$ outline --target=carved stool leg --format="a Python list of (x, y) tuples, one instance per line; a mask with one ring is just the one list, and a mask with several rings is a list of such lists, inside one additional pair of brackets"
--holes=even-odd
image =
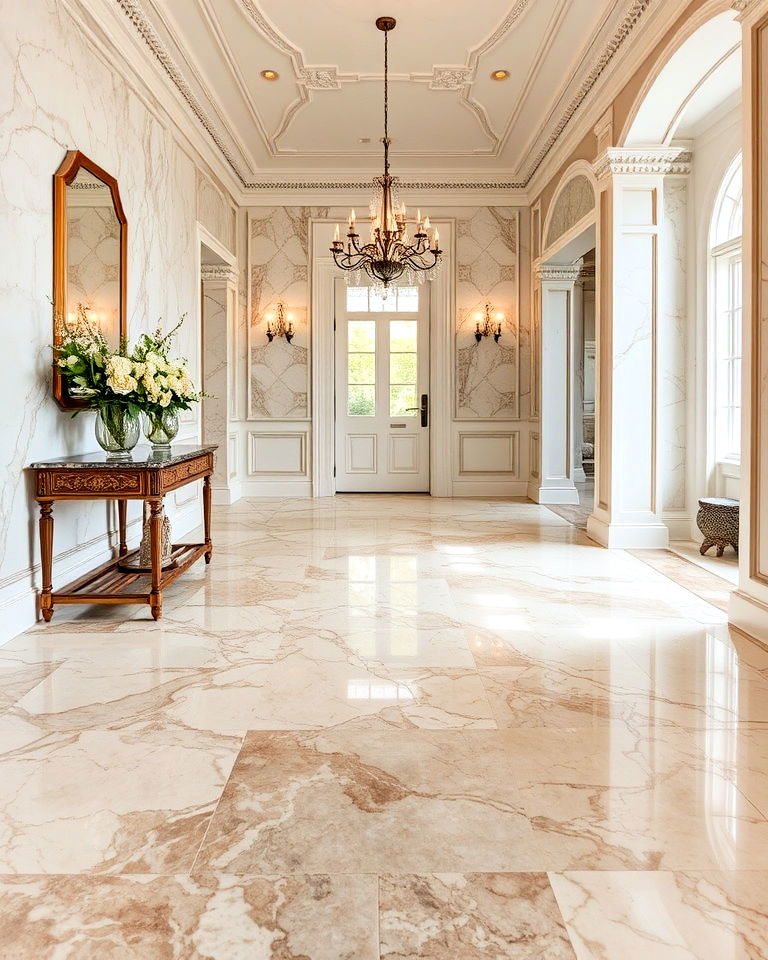
[(46, 501), (40, 503), (41, 514), (39, 521), (42, 579), (41, 608), (42, 617), (49, 623), (53, 615), (52, 583), (53, 535), (54, 523), (52, 513), (52, 502)]
[(203, 484), (203, 502), (204, 524), (204, 538), (207, 549), (205, 555), (205, 559), (206, 565), (210, 563), (213, 551), (211, 536), (212, 493), (211, 482), (210, 475), (204, 477)]
[(151, 554), (151, 587), (149, 600), (153, 618), (158, 621), (162, 615), (162, 594), (160, 588), (162, 573), (162, 535), (163, 501), (160, 497), (150, 501), (150, 532)]
[(724, 545), (722, 544), (718, 544), (717, 547), (716, 553), (717, 557), (722, 557), (724, 552)]
[(709, 539), (705, 539), (701, 545), (700, 550), (700, 554), (704, 556), (710, 547), (715, 545), (713, 541)]

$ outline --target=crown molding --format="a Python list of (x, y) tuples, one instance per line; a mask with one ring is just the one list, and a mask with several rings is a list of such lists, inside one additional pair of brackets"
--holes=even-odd
[(595, 176), (599, 179), (611, 175), (690, 175), (692, 164), (692, 153), (687, 149), (658, 147), (660, 148), (608, 148), (597, 160), (594, 165)]
[(580, 273), (582, 269), (580, 265), (565, 265), (542, 263), (535, 266), (535, 271), (538, 278), (541, 282), (576, 282), (579, 278)]
[(238, 278), (238, 271), (235, 266), (228, 264), (219, 264), (203, 263), (201, 266), (201, 278), (203, 282), (213, 281), (222, 282), (226, 282), (233, 285), (237, 284)]

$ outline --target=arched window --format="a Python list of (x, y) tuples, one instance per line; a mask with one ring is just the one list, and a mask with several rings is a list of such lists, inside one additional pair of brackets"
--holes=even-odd
[(718, 462), (740, 459), (741, 437), (741, 341), (742, 319), (742, 158), (740, 154), (728, 169), (717, 196), (710, 232), (710, 250), (713, 267), (713, 324), (714, 344), (715, 455)]

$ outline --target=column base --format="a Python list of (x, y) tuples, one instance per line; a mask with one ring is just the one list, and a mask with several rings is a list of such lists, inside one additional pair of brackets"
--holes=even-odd
[(540, 486), (532, 482), (528, 487), (528, 497), (535, 502), (543, 505), (550, 504), (554, 505), (561, 504), (574, 504), (578, 505), (580, 502), (578, 492), (571, 482), (569, 486), (566, 482), (562, 487), (548, 486)]
[(573, 470), (573, 480), (577, 483), (586, 482), (586, 475), (584, 469), (580, 467), (575, 467)]
[(728, 619), (730, 624), (761, 644), (768, 647), (768, 605), (760, 600), (747, 594), (740, 590), (735, 590), (730, 597), (728, 611)]
[(233, 504), (239, 500), (242, 495), (240, 481), (235, 481), (227, 485), (221, 486), (213, 485), (212, 494), (213, 504), (219, 506), (227, 506)]
[(611, 549), (666, 549), (669, 544), (669, 532), (667, 526), (661, 523), (625, 523), (609, 522), (602, 519), (593, 514), (587, 521), (587, 535), (601, 545)]

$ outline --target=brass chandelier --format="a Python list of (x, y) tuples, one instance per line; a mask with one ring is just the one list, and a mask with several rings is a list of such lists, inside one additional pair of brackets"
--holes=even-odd
[(428, 217), (422, 220), (420, 210), (417, 215), (414, 237), (409, 239), (405, 203), (398, 204), (396, 194), (398, 179), (389, 174), (388, 95), (388, 33), (397, 25), (394, 17), (379, 17), (376, 21), (377, 28), (384, 32), (384, 160), (384, 175), (374, 179), (374, 198), (371, 204), (371, 231), (370, 242), (362, 244), (356, 228), (355, 210), (350, 211), (346, 247), (340, 236), (340, 229), (337, 224), (334, 240), (330, 249), (338, 266), (344, 270), (356, 272), (360, 279), (364, 274), (386, 293), (388, 286), (404, 276), (407, 283), (422, 282), (425, 274), (432, 280), (437, 273), (427, 274), (440, 265), (442, 252), (439, 247), (439, 232), (437, 228), (432, 231)]

